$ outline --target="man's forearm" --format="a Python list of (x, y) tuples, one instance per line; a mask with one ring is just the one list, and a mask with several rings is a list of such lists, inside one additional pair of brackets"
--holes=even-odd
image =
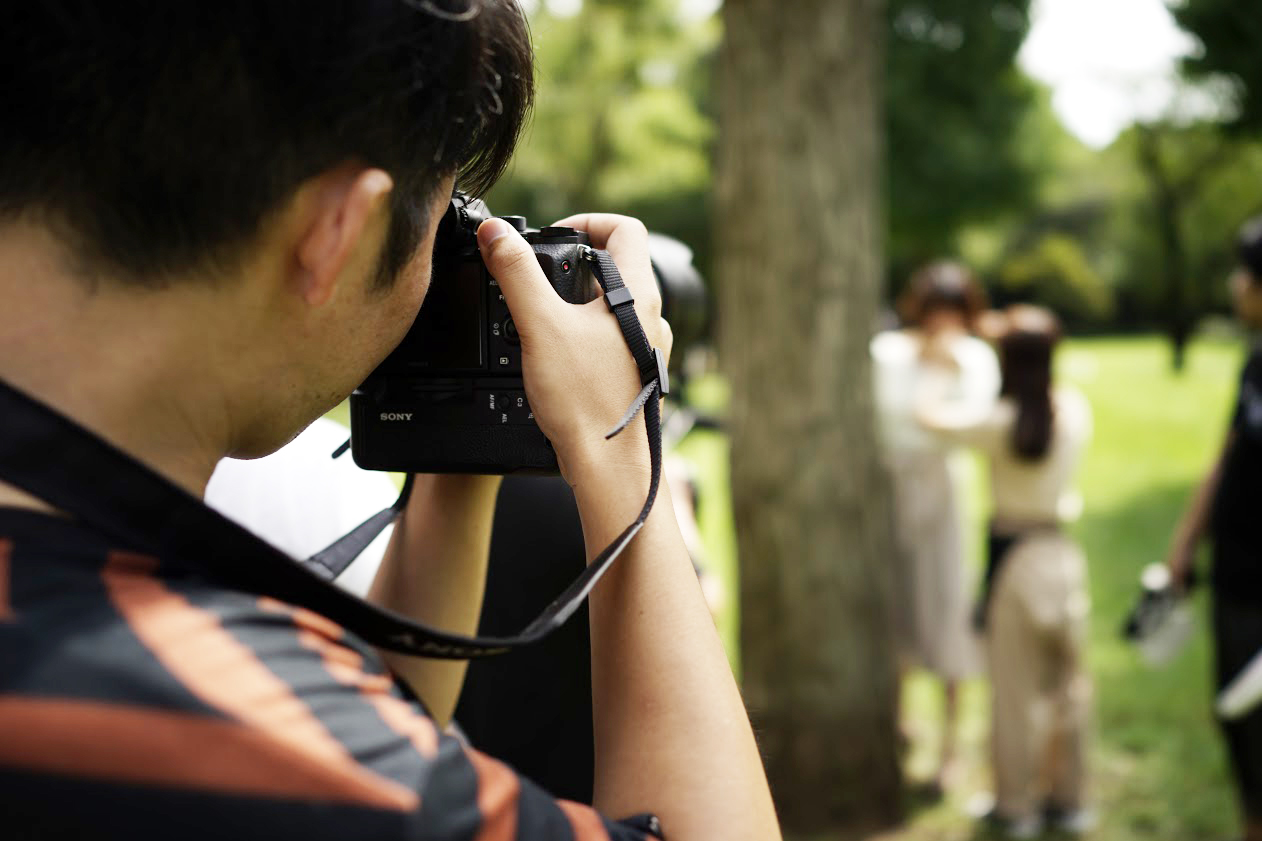
[(1195, 555), (1196, 546), (1208, 530), (1212, 510), (1220, 482), (1224, 463), (1230, 451), (1235, 436), (1229, 435), (1218, 457), (1210, 471), (1199, 485), (1179, 522), (1172, 540), (1168, 563), (1175, 578), (1180, 584), (1184, 583)]
[[(780, 836), (748, 718), (674, 518), (669, 493), (663, 486), (647, 524), (593, 593), (591, 607), (593, 688), (596, 747), (595, 803), (604, 813), (617, 815), (650, 809), (660, 816), (671, 838), (683, 840), (714, 838), (772, 841)], [(579, 478), (575, 486), (590, 556), (624, 529), (642, 502), (648, 483)]]
[[(398, 521), (368, 598), (377, 604), (439, 628), (468, 635), (476, 632), (484, 591), (493, 515), (500, 477), (416, 475), (410, 502)], [(439, 724), (447, 724), (454, 710), (468, 665), (463, 661), (434, 660), (387, 653), (385, 657), (398, 676), (414, 688)]]

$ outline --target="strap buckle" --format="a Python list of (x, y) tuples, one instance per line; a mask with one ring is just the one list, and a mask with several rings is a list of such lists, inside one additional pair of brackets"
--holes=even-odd
[(660, 348), (654, 347), (653, 352), (656, 363), (656, 375), (661, 395), (667, 395), (670, 393), (670, 387), (668, 367), (666, 356)]

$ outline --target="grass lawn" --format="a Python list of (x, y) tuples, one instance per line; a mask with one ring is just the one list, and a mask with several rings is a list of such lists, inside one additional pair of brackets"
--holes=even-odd
[[(1170, 373), (1166, 345), (1153, 337), (1078, 340), (1067, 343), (1059, 357), (1059, 374), (1085, 391), (1095, 412), (1095, 438), (1078, 478), (1087, 507), (1075, 530), (1090, 559), (1093, 608), (1089, 661), (1096, 685), (1095, 739), (1092, 752), (1091, 789), (1101, 823), (1091, 837), (1111, 841), (1138, 839), (1228, 839), (1238, 830), (1222, 747), (1210, 714), (1210, 670), (1204, 592), (1198, 596), (1198, 629), (1191, 644), (1169, 667), (1148, 668), (1118, 635), (1121, 622), (1138, 593), (1138, 574), (1145, 564), (1163, 559), (1166, 543), (1189, 492), (1210, 461), (1222, 436), (1243, 351), (1239, 343), (1204, 340), (1192, 346), (1184, 375)], [(963, 687), (962, 774), (944, 801), (932, 804), (910, 803), (906, 828), (883, 836), (882, 841), (941, 841), (979, 837), (967, 812), (970, 801), (990, 787), (985, 751), (988, 704), (985, 684), (979, 680)], [(702, 484), (701, 524), (718, 572), (734, 587), (734, 549), (726, 497), (726, 453), (721, 438), (699, 434), (685, 442), (683, 452), (698, 463)], [(934, 683), (921, 674), (908, 682), (905, 700), (907, 724), (917, 742), (906, 765), (910, 779), (928, 776), (933, 768), (940, 700)], [(972, 519), (977, 544), (981, 541), (983, 470), (974, 463)], [(719, 618), (726, 642), (735, 643), (736, 613), (731, 608)], [(722, 402), (722, 394), (702, 392), (702, 403)]]

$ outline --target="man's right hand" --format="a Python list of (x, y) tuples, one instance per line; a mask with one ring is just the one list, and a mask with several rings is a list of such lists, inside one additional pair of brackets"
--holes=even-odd
[[(611, 441), (603, 437), (620, 419), (642, 387), (638, 369), (618, 325), (602, 298), (580, 306), (565, 302), (549, 284), (531, 247), (510, 224), (491, 218), (478, 227), (478, 241), (484, 261), (506, 297), (521, 339), (523, 376), (530, 405), (540, 427), (556, 449), (563, 473), (572, 484), (599, 473), (643, 477), (646, 491), (649, 464), (642, 419)], [(649, 259), (647, 233), (642, 223), (629, 217), (594, 213), (557, 222), (589, 233), (593, 247), (608, 250), (635, 300), (636, 310), (650, 344), (669, 355), (672, 338), (669, 326), (660, 316), (661, 300)]]
[[(594, 737), (596, 745), (594, 804), (608, 814), (657, 813), (669, 838), (685, 841), (719, 838), (744, 841), (774, 841), (780, 837), (773, 805), (748, 718), (672, 512), (669, 490), (663, 485), (651, 514), (622, 557), (593, 590), (590, 601)], [(574, 488), (589, 558), (620, 533), (634, 517), (648, 492), (650, 469), (642, 415), (614, 440), (604, 439), (642, 388), (638, 369), (618, 325), (602, 299), (578, 306), (564, 302), (549, 285), (529, 245), (506, 223), (489, 219), (477, 231), (484, 261), (504, 293), (521, 337), (525, 387), (540, 427), (554, 444), (564, 475)], [(672, 344), (669, 328), (660, 317), (660, 298), (649, 262), (646, 231), (639, 221), (620, 216), (586, 215), (558, 222), (588, 232), (593, 246), (609, 251), (636, 301), (636, 309), (650, 343), (666, 352)]]

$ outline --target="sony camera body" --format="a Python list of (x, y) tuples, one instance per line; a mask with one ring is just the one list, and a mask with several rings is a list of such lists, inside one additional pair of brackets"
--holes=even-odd
[[(517, 472), (556, 473), (556, 453), (535, 422), (523, 387), (520, 345), (513, 320), (496, 280), (488, 273), (476, 243), (476, 228), (489, 214), (484, 203), (457, 193), (440, 223), (435, 246), (431, 284), (416, 320), (403, 341), (351, 396), (352, 452), (356, 464), (367, 469), (407, 472), (504, 474)], [(534, 250), (544, 274), (562, 299), (583, 304), (603, 294), (581, 249), (588, 245), (587, 233), (564, 227), (527, 228), (524, 217), (502, 217), (520, 231)]]
[[(476, 243), (476, 227), (490, 215), (485, 203), (456, 192), (439, 226), (433, 256), (432, 280), (419, 315), (403, 341), (351, 396), (352, 455), (361, 468), (400, 472), (509, 474), (558, 472), (553, 448), (534, 422), (522, 381), (520, 347), (512, 318), (496, 281), (486, 269)], [(662, 314), (671, 324), (673, 338), (672, 375), (684, 376), (681, 366), (688, 350), (700, 346), (708, 334), (710, 318), (705, 285), (693, 262), (693, 253), (684, 243), (660, 233), (649, 233), (649, 257), (662, 300)], [(563, 300), (581, 305), (603, 294), (584, 252), (589, 246), (587, 233), (564, 227), (528, 228), (522, 216), (504, 216), (530, 243), (546, 277)]]

